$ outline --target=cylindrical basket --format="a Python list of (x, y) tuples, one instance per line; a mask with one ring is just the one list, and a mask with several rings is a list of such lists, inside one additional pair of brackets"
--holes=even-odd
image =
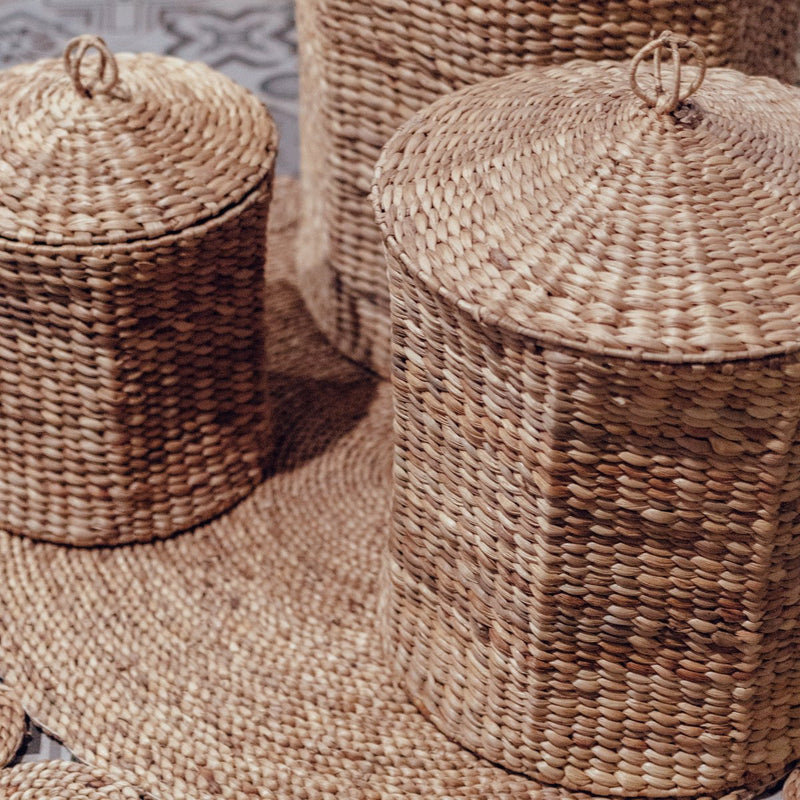
[(714, 1), (644, 0), (640, 2), (505, 2), (452, 3), (382, 0), (298, 0), (298, 17), (301, 75), (301, 131), (303, 200), (298, 262), (305, 299), (319, 326), (342, 352), (387, 376), (389, 372), (389, 300), (384, 257), (368, 198), (373, 168), (381, 147), (405, 120), (438, 96), (485, 78), (502, 75), (527, 66), (557, 64), (577, 57), (595, 60), (631, 58), (650, 36), (667, 28), (690, 36), (704, 48), (710, 65), (734, 67), (746, 72), (792, 80), (796, 74), (800, 4), (795, 0), (736, 0)]
[[(386, 648), (411, 698), (448, 736), (489, 759), (547, 784), (596, 795), (638, 797), (754, 796), (781, 777), (800, 755), (800, 226), (800, 172), (795, 145), (800, 134), (800, 91), (725, 69), (710, 69), (701, 88), (703, 69), (680, 65), (684, 83), (654, 82), (638, 59), (633, 65), (579, 63), (487, 81), (436, 102), (389, 142), (378, 167), (375, 202), (387, 248), (392, 306), (396, 451), (392, 529), (384, 594)], [(679, 60), (678, 37), (659, 39)]]
[(260, 101), (206, 66), (148, 54), (112, 56), (101, 39), (82, 37), (68, 45), (64, 60), (47, 60), (0, 73), (0, 347), (0, 525), (14, 533), (70, 544), (108, 544), (163, 537), (213, 517), (246, 495), (260, 479), (267, 446), (263, 328), (263, 280), (266, 223), (276, 145), (275, 128)]

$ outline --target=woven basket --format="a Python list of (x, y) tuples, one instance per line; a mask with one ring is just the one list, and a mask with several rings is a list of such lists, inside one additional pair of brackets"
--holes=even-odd
[[(585, 62), (488, 81), (438, 101), (389, 142), (378, 168), (375, 201), (387, 248), (392, 302), (396, 448), (393, 529), (384, 595), (386, 645), (413, 700), (447, 735), (482, 755), (546, 783), (605, 796), (714, 796), (739, 788), (756, 793), (780, 777), (800, 754), (800, 172), (800, 91), (726, 69), (705, 69), (682, 65), (682, 85), (669, 68), (657, 84), (642, 54), (631, 64)], [(681, 39), (667, 35), (652, 44), (685, 58)]]
[(212, 517), (246, 495), (260, 477), (266, 450), (262, 313), (265, 228), (276, 143), (275, 129), (265, 109), (252, 95), (205, 66), (152, 55), (112, 55), (101, 40), (83, 36), (68, 45), (64, 60), (46, 60), (0, 73), (0, 287), (0, 526), (23, 535), (72, 544), (114, 543), (163, 537)]
[(374, 164), (382, 146), (402, 122), (437, 96), (488, 77), (498, 76), (529, 65), (550, 65), (578, 57), (592, 59), (632, 57), (652, 33), (668, 28), (690, 36), (704, 48), (710, 65), (735, 67), (747, 72), (790, 80), (795, 77), (800, 5), (796, 0), (743, 0), (688, 2), (677, 0), (644, 0), (640, 2), (472, 2), (450, 3), (385, 0), (299, 0), (297, 7), (301, 62), (301, 132), (303, 203), (299, 248), (301, 280), (307, 304), (324, 332), (345, 354), (385, 375), (389, 374), (389, 301), (384, 257), (368, 198)]

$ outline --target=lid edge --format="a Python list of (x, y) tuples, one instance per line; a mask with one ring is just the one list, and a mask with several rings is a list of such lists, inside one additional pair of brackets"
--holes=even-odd
[(757, 348), (750, 351), (716, 351), (711, 349), (696, 353), (676, 352), (660, 352), (631, 348), (627, 349), (593, 345), (587, 342), (547, 333), (507, 318), (475, 303), (471, 303), (442, 284), (435, 283), (429, 275), (412, 269), (408, 255), (402, 250), (394, 237), (381, 221), (381, 227), (387, 247), (396, 261), (401, 264), (406, 279), (421, 283), (427, 291), (441, 298), (454, 308), (467, 315), (480, 326), (491, 327), (502, 333), (527, 339), (535, 346), (566, 348), (587, 355), (646, 363), (670, 365), (719, 364), (752, 361), (790, 356), (800, 352), (800, 340), (789, 345)]
[(249, 205), (264, 183), (273, 183), (274, 177), (274, 169), (270, 165), (263, 173), (258, 181), (243, 195), (216, 213), (193, 222), (186, 226), (163, 232), (156, 236), (125, 239), (118, 241), (93, 241), (84, 243), (72, 241), (66, 241), (61, 244), (34, 241), (28, 242), (5, 237), (0, 234), (0, 245), (6, 245), (13, 251), (24, 254), (29, 252), (60, 254), (68, 251), (88, 252), (93, 248), (101, 248), (107, 251), (126, 251), (133, 245), (141, 245), (158, 244), (190, 234), (198, 229), (224, 220), (239, 209)]

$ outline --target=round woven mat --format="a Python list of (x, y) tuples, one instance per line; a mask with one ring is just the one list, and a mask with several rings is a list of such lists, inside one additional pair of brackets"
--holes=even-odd
[[(483, 761), (441, 735), (397, 687), (382, 656), (378, 632), (376, 587), (388, 528), (392, 424), (390, 387), (335, 354), (311, 324), (292, 282), (293, 188), (278, 185), (271, 228), (268, 296), (270, 385), (273, 396), (277, 456), (273, 474), (233, 511), (195, 531), (152, 544), (77, 550), (0, 533), (0, 642), (0, 673), (17, 689), (29, 713), (65, 742), (81, 760), (110, 769), (163, 800), (230, 798), (386, 800), (431, 798), (519, 800), (588, 797), (541, 785)], [(756, 793), (741, 791), (728, 796), (738, 800)]]
[(58, 761), (41, 761), (22, 765), (6, 770), (0, 771), (0, 796), (5, 800), (140, 800), (140, 793), (127, 784), (113, 779), (104, 774), (101, 770), (77, 763)]
[(22, 743), (26, 729), (26, 722), (25, 713), (20, 703), (12, 693), (0, 687), (0, 767), (4, 766), (10, 762), (18, 751)]
[(798, 767), (787, 778), (783, 786), (783, 800), (800, 800), (800, 767)]

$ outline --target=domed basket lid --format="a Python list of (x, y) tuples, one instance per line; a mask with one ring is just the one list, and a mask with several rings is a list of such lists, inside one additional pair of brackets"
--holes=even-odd
[(704, 57), (695, 44), (667, 32), (643, 48), (631, 62), (580, 62), (484, 82), (441, 99), (404, 126), (387, 145), (377, 168), (373, 198), (387, 244), (411, 275), (480, 321), (547, 343), (602, 354), (668, 362), (707, 362), (786, 353), (800, 348), (800, 92), (771, 79), (747, 77), (730, 69), (705, 69)]
[(252, 94), (203, 64), (149, 54), (121, 54), (115, 57), (100, 38), (83, 36), (68, 43), (63, 59), (50, 59), (0, 72), (0, 238), (23, 244), (88, 245), (139, 241), (174, 233), (217, 216), (240, 201), (259, 184), (270, 169), (276, 146), (275, 128), (266, 109)]

